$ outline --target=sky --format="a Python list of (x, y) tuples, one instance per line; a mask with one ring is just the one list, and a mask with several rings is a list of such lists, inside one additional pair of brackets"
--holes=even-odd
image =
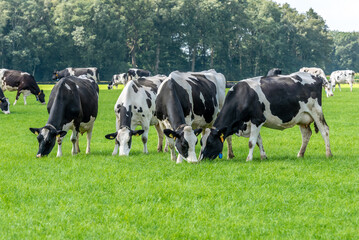
[(359, 32), (359, 0), (273, 0), (279, 4), (288, 3), (291, 7), (296, 9), (299, 13), (304, 13), (311, 8), (321, 16), (325, 21), (330, 30), (336, 30), (346, 32), (350, 32), (354, 31)]

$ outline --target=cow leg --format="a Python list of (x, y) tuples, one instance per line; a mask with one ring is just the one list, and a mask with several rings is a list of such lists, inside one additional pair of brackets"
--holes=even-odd
[(114, 155), (112, 156), (117, 155), (119, 147), (119, 143), (117, 139), (115, 139), (115, 145), (112, 155)]
[(249, 139), (249, 144), (248, 142), (249, 148), (249, 153), (247, 157), (246, 161), (252, 161), (253, 157), (253, 152), (254, 148), (257, 143), (258, 138), (260, 131), (261, 125), (258, 127), (254, 125), (256, 124), (251, 124), (251, 131)]
[(162, 152), (163, 150), (163, 141), (164, 135), (159, 123), (158, 122), (155, 126), (157, 133), (158, 137), (158, 141), (157, 152)]
[(141, 135), (141, 139), (143, 143), (144, 149), (143, 147), (143, 152), (147, 154), (148, 152), (147, 144), (148, 138), (149, 129), (148, 126), (142, 126), (142, 128), (144, 131), (145, 132)]
[(17, 105), (16, 104), (18, 100), (20, 95), (20, 91), (18, 89), (15, 101), (13, 105)]
[(227, 159), (231, 159), (234, 158), (234, 155), (232, 147), (232, 136), (228, 136), (226, 139), (227, 143)]
[(299, 125), (302, 136), (302, 144), (300, 150), (297, 155), (297, 157), (303, 157), (306, 150), (306, 148), (310, 139), (311, 135), (312, 135), (312, 131), (309, 125)]
[(78, 132), (75, 130), (74, 129), (70, 138), (71, 141), (73, 145), (72, 148), (72, 155), (76, 155), (77, 154), (79, 149), (78, 148)]
[(183, 162), (183, 158), (179, 153), (176, 161), (177, 165), (178, 164)]
[(338, 87), (341, 92), (341, 87), (339, 83), (338, 82)]
[(333, 156), (331, 152), (329, 138), (329, 127), (325, 121), (323, 113), (321, 111), (319, 112), (314, 112), (312, 115), (313, 118), (324, 140), (326, 148), (326, 155), (327, 157), (331, 157)]
[(258, 135), (257, 144), (260, 150), (261, 160), (267, 159), (266, 153), (265, 153), (263, 144), (262, 139), (260, 134)]
[(90, 152), (90, 146), (92, 135), (93, 125), (87, 132), (87, 141), (86, 154), (89, 154)]
[(27, 104), (26, 100), (27, 96), (23, 95), (24, 103), (24, 105), (28, 105)]
[(61, 137), (57, 137), (58, 149), (57, 153), (57, 157), (61, 157), (62, 155), (62, 138)]
[(349, 82), (350, 88), (351, 93), (352, 92), (353, 84), (352, 82)]
[(174, 144), (174, 140), (170, 138), (166, 137), (166, 141), (168, 142), (168, 145), (170, 149), (171, 155), (171, 160), (174, 161), (176, 160), (176, 154)]

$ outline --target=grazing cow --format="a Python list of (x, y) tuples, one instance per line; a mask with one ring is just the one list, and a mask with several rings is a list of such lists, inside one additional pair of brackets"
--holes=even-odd
[(58, 71), (54, 71), (53, 74), (52, 79), (57, 81), (64, 77), (71, 76), (75, 76), (86, 75), (87, 77), (87, 78), (95, 80), (95, 82), (98, 82), (99, 80), (99, 73), (97, 68), (96, 67), (80, 68), (74, 68), (70, 67), (63, 70)]
[[(174, 160), (176, 159), (175, 147), (179, 154), (177, 159), (177, 163), (181, 163), (183, 158), (190, 162), (198, 162), (195, 152), (195, 146), (197, 142), (197, 135), (202, 132), (202, 128), (211, 127), (217, 115), (223, 104), (225, 96), (225, 85), (226, 83), (224, 75), (213, 70), (200, 72), (180, 72), (176, 71), (171, 73), (169, 77), (162, 83), (158, 91), (156, 102), (156, 116), (162, 123), (165, 128), (164, 132), (167, 138), (169, 146), (171, 150), (171, 159)], [(232, 157), (233, 153), (230, 153), (229, 157)]]
[(278, 75), (282, 73), (282, 70), (278, 68), (274, 68), (270, 70), (269, 70), (266, 76), (268, 77), (269, 76), (274, 76)]
[[(158, 145), (157, 150), (162, 152), (163, 133), (160, 128), (158, 120), (154, 115), (155, 107), (155, 102), (158, 88), (167, 76), (161, 75), (157, 75), (152, 77), (143, 77), (130, 81), (125, 87), (121, 93), (115, 105), (114, 109), (116, 116), (116, 132), (105, 136), (108, 139), (116, 139), (116, 144), (112, 155), (116, 155), (120, 149), (119, 154), (128, 156), (131, 149), (132, 137), (142, 135), (142, 140), (144, 147), (143, 152), (148, 153), (147, 145), (148, 135), (150, 125), (155, 125), (158, 135)], [(142, 130), (135, 130), (138, 125), (142, 126)]]
[(5, 114), (9, 114), (10, 112), (9, 106), (10, 104), (8, 98), (5, 97), (3, 92), (1, 88), (0, 89), (0, 107), (1, 111), (5, 113)]
[(301, 72), (307, 72), (315, 76), (319, 76), (323, 78), (323, 88), (325, 89), (327, 97), (332, 96), (333, 96), (332, 86), (331, 85), (329, 81), (328, 81), (324, 72), (321, 68), (317, 68), (311, 67), (313, 68), (304, 67), (299, 70)]
[(30, 131), (37, 135), (37, 139), (39, 143), (38, 157), (46, 156), (52, 151), (57, 139), (58, 147), (57, 157), (63, 156), (61, 147), (63, 138), (71, 128), (72, 134), (70, 139), (73, 145), (72, 150), (72, 154), (75, 155), (80, 151), (78, 142), (79, 138), (78, 133), (82, 134), (87, 132), (87, 144), (86, 153), (90, 153), (90, 144), (94, 122), (97, 116), (98, 108), (98, 97), (99, 89), (97, 83), (92, 79), (87, 79), (73, 76), (69, 76), (61, 79), (54, 87), (51, 92), (47, 108), (49, 115), (48, 121), (44, 127), (40, 128), (30, 128)]
[(350, 87), (350, 91), (352, 91), (353, 86), (354, 82), (354, 78), (355, 72), (351, 70), (339, 70), (331, 73), (330, 78), (331, 84), (333, 91), (335, 91), (335, 87), (337, 83), (339, 88), (341, 92), (341, 89), (340, 84), (347, 83), (349, 83)]
[(120, 73), (122, 74), (117, 74), (113, 75), (111, 82), (108, 85), (108, 90), (113, 89), (113, 85), (114, 86), (117, 88), (118, 88), (118, 85), (121, 84), (125, 85), (125, 82), (127, 82), (127, 73)]
[(322, 102), (322, 78), (303, 72), (298, 72), (290, 75), (284, 75), (268, 77), (259, 77), (243, 80), (230, 89), (226, 97), (224, 105), (211, 129), (206, 129), (204, 136), (201, 140), (202, 146), (201, 151), (200, 160), (204, 158), (215, 159), (222, 151), (224, 139), (234, 134), (240, 136), (249, 137), (249, 153), (247, 157), (247, 161), (251, 161), (253, 157), (253, 149), (257, 143), (260, 149), (261, 159), (266, 158), (266, 154), (264, 150), (260, 134), (260, 130), (262, 126), (275, 129), (283, 130), (299, 124), (302, 135), (302, 145), (297, 157), (303, 157), (312, 133), (310, 125), (313, 121), (316, 132), (320, 131), (324, 140), (326, 148), (326, 157), (332, 156), (329, 140), (329, 128), (325, 121), (321, 106)]
[(23, 94), (24, 102), (25, 106), (27, 104), (26, 99), (30, 94), (35, 94), (36, 98), (40, 103), (45, 104), (45, 95), (43, 91), (38, 86), (33, 76), (29, 73), (15, 70), (1, 69), (0, 72), (0, 84), (3, 91), (17, 91), (16, 99), (13, 105), (16, 105), (18, 99), (21, 93)]

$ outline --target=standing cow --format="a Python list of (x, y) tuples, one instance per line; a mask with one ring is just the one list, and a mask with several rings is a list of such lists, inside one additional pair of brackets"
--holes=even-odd
[[(144, 153), (148, 153), (147, 144), (149, 129), (150, 125), (155, 125), (158, 135), (158, 145), (157, 150), (162, 151), (163, 134), (160, 127), (157, 119), (154, 115), (155, 107), (155, 102), (158, 88), (166, 77), (163, 75), (158, 75), (151, 77), (143, 77), (130, 81), (125, 87), (121, 93), (115, 105), (114, 109), (116, 116), (116, 132), (105, 136), (108, 139), (116, 139), (116, 144), (112, 154), (115, 156), (120, 148), (119, 155), (124, 155), (128, 156), (131, 149), (132, 137), (142, 135), (142, 141), (144, 146), (143, 151)], [(135, 130), (137, 126), (141, 126), (143, 130)]]
[(33, 76), (29, 73), (15, 70), (1, 69), (0, 72), (0, 84), (3, 91), (17, 91), (16, 99), (13, 105), (16, 105), (18, 99), (21, 93), (23, 94), (24, 104), (27, 104), (26, 100), (27, 96), (33, 94), (40, 103), (45, 104), (45, 95), (43, 91), (38, 86)]
[(8, 98), (6, 98), (1, 88), (0, 89), (0, 107), (1, 111), (5, 113), (6, 114), (10, 114), (10, 110), (9, 107), (10, 104)]
[(312, 133), (310, 124), (314, 122), (316, 132), (320, 131), (325, 142), (327, 158), (332, 156), (329, 140), (329, 128), (325, 121), (322, 109), (322, 78), (314, 76), (310, 74), (301, 72), (297, 72), (290, 75), (285, 75), (266, 77), (259, 77), (243, 80), (230, 89), (226, 97), (224, 105), (215, 122), (212, 129), (206, 129), (204, 136), (201, 140), (202, 146), (201, 151), (200, 160), (204, 158), (215, 159), (222, 151), (224, 139), (234, 134), (240, 136), (249, 137), (249, 153), (247, 157), (247, 161), (251, 161), (253, 157), (253, 151), (256, 144), (258, 144), (262, 160), (267, 157), (263, 147), (260, 131), (262, 126), (274, 129), (283, 130), (299, 124), (302, 135), (302, 145), (297, 157), (303, 157)]
[(331, 84), (333, 91), (335, 91), (335, 87), (337, 83), (340, 91), (341, 91), (341, 89), (340, 84), (347, 83), (350, 85), (350, 91), (352, 91), (353, 86), (354, 82), (354, 78), (355, 72), (351, 70), (339, 70), (331, 73), (330, 78)]
[[(171, 159), (176, 161), (176, 154), (173, 147), (175, 147), (179, 154), (177, 159), (177, 163), (181, 163), (183, 158), (190, 162), (198, 162), (195, 152), (195, 146), (197, 142), (197, 135), (202, 132), (202, 128), (211, 127), (217, 115), (223, 104), (225, 96), (225, 85), (226, 83), (224, 75), (213, 70), (201, 72), (180, 72), (176, 71), (171, 73), (169, 77), (162, 83), (158, 91), (158, 95), (156, 101), (156, 116), (166, 128), (164, 132), (168, 139), (168, 143), (171, 150)], [(233, 156), (230, 145), (231, 143), (229, 140), (229, 158)]]
[(151, 73), (147, 70), (140, 69), (134, 68), (130, 68), (127, 73), (127, 77), (125, 83), (123, 84), (127, 84), (128, 81), (139, 78), (140, 77), (146, 77), (151, 76)]
[(46, 156), (52, 151), (57, 139), (58, 147), (57, 157), (62, 156), (62, 140), (69, 130), (72, 129), (72, 134), (70, 139), (73, 145), (72, 150), (72, 154), (75, 155), (80, 151), (78, 142), (79, 138), (78, 133), (82, 134), (87, 132), (87, 144), (86, 153), (90, 153), (90, 144), (94, 122), (97, 116), (98, 108), (98, 98), (99, 88), (95, 81), (92, 79), (79, 78), (74, 76), (70, 76), (61, 79), (54, 87), (51, 92), (47, 108), (49, 115), (48, 121), (43, 128), (30, 128), (30, 131), (37, 135), (37, 139), (39, 143), (38, 157)]
[(118, 88), (118, 85), (121, 84), (125, 85), (125, 82), (127, 82), (127, 73), (120, 73), (122, 74), (117, 74), (113, 75), (111, 82), (108, 85), (108, 90), (113, 89), (113, 85), (114, 86), (117, 88)]
[(54, 71), (53, 74), (52, 79), (57, 81), (64, 77), (71, 76), (75, 76), (86, 75), (86, 77), (95, 80), (95, 82), (98, 82), (99, 80), (99, 73), (96, 67), (80, 68), (74, 68), (70, 67), (63, 70), (58, 71)]
[(299, 70), (301, 72), (306, 72), (311, 74), (315, 76), (320, 76), (322, 78), (323, 82), (323, 88), (325, 89), (327, 97), (332, 96), (333, 96), (332, 86), (331, 85), (329, 81), (328, 81), (324, 72), (321, 68), (317, 68), (311, 67), (312, 68), (304, 67)]

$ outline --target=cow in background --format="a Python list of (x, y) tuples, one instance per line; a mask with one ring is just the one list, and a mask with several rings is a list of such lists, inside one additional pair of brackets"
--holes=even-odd
[(202, 146), (201, 151), (200, 160), (204, 158), (214, 159), (221, 154), (223, 146), (223, 140), (234, 134), (240, 136), (249, 137), (249, 153), (246, 160), (250, 162), (253, 158), (253, 151), (256, 144), (259, 146), (261, 158), (263, 159), (267, 158), (262, 142), (260, 134), (260, 130), (262, 126), (274, 129), (282, 130), (299, 125), (302, 136), (302, 145), (298, 153), (297, 157), (303, 157), (308, 143), (312, 134), (310, 126), (313, 122), (316, 132), (320, 131), (325, 143), (327, 158), (332, 156), (329, 140), (329, 128), (324, 118), (322, 107), (322, 77), (312, 75), (308, 73), (298, 72), (290, 75), (286, 75), (263, 77), (259, 77), (243, 80), (230, 89), (225, 100), (224, 105), (211, 129), (206, 129), (205, 133), (201, 140)]
[(127, 82), (127, 73), (120, 73), (122, 74), (117, 74), (113, 75), (111, 82), (108, 85), (108, 90), (113, 89), (113, 85), (114, 86), (117, 88), (118, 88), (118, 85), (121, 84), (125, 85), (125, 82)]
[[(119, 155), (123, 155), (128, 156), (130, 152), (132, 144), (132, 136), (141, 136), (144, 147), (143, 152), (148, 154), (147, 144), (149, 129), (150, 125), (155, 125), (158, 135), (158, 144), (157, 151), (162, 151), (163, 133), (160, 127), (157, 119), (154, 115), (155, 107), (155, 103), (158, 88), (166, 77), (163, 75), (158, 75), (151, 77), (140, 77), (129, 82), (122, 91), (114, 107), (114, 109), (116, 116), (116, 133), (107, 134), (105, 137), (111, 140), (116, 138), (116, 143), (112, 155), (116, 155), (120, 149)], [(141, 126), (143, 130), (135, 130), (137, 126)]]
[(10, 104), (8, 98), (6, 98), (1, 88), (0, 89), (0, 107), (1, 111), (5, 113), (6, 114), (10, 114), (10, 110), (9, 107)]
[(306, 72), (311, 74), (315, 76), (320, 76), (323, 80), (323, 88), (325, 89), (327, 97), (333, 96), (332, 86), (331, 85), (329, 81), (328, 81), (324, 72), (321, 68), (317, 68), (313, 67), (309, 68), (308, 67), (304, 67), (299, 70), (301, 72)]
[(98, 108), (98, 97), (99, 89), (97, 84), (93, 79), (89, 79), (82, 77), (69, 76), (61, 79), (52, 89), (47, 107), (49, 117), (47, 122), (43, 128), (30, 128), (30, 131), (37, 135), (37, 139), (39, 143), (38, 157), (46, 156), (51, 152), (56, 142), (58, 143), (58, 150), (57, 155), (58, 157), (62, 156), (62, 140), (69, 130), (73, 130), (70, 139), (73, 145), (72, 150), (72, 154), (75, 155), (80, 151), (79, 146), (79, 137), (78, 133), (82, 134), (87, 132), (87, 144), (86, 153), (90, 153), (90, 144), (94, 122), (97, 116)]
[(282, 73), (282, 70), (278, 68), (273, 68), (269, 70), (266, 76), (268, 77), (269, 76), (274, 76), (278, 75)]
[(45, 96), (44, 92), (40, 89), (33, 76), (29, 73), (16, 70), (0, 69), (0, 84), (3, 91), (17, 91), (16, 99), (13, 105), (16, 105), (17, 102), (21, 93), (23, 94), (24, 102), (25, 106), (27, 104), (26, 100), (27, 96), (33, 94), (40, 103), (45, 104)]
[(354, 78), (355, 72), (352, 70), (338, 70), (331, 73), (330, 78), (331, 84), (333, 91), (335, 91), (335, 87), (337, 83), (340, 91), (341, 91), (341, 89), (340, 84), (347, 83), (350, 85), (350, 91), (352, 91), (353, 85), (355, 81), (354, 82)]
[(96, 82), (100, 81), (99, 80), (99, 73), (97, 68), (96, 67), (80, 68), (74, 68), (70, 67), (59, 71), (55, 70), (53, 73), (52, 79), (57, 81), (64, 77), (71, 76), (75, 76), (86, 75), (87, 78), (92, 79)]

